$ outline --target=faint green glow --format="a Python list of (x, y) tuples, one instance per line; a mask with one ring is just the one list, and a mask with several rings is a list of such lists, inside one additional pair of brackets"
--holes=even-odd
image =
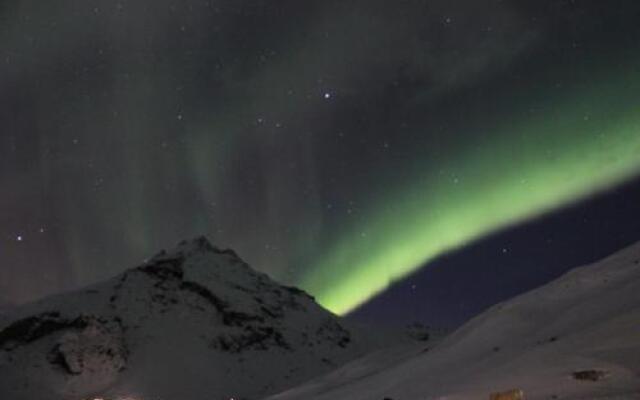
[[(314, 294), (322, 305), (339, 314), (347, 313), (383, 290), (393, 281), (406, 276), (430, 260), (505, 227), (528, 220), (621, 183), (640, 173), (640, 78), (635, 69), (558, 98), (548, 99), (543, 112), (518, 117), (508, 116), (497, 128), (478, 127), (479, 131), (491, 133), (453, 151), (440, 168), (426, 167), (378, 200), (366, 214), (365, 223), (343, 232), (301, 282), (302, 287)], [(440, 171), (456, 171), (453, 176)]]

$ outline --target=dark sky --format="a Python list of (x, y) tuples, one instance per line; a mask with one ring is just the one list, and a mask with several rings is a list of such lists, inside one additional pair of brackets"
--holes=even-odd
[(403, 325), (414, 321), (440, 328), (453, 328), (492, 305), (544, 284), (573, 268), (599, 260), (640, 239), (640, 221), (638, 217), (640, 204), (640, 178), (611, 191), (533, 221), (487, 237), (459, 251), (440, 257), (405, 279), (395, 283), (386, 291), (358, 309), (351, 316), (355, 319), (374, 323), (382, 321), (395, 325)]
[[(363, 315), (384, 320), (420, 318), (453, 325), (487, 305), (549, 279), (565, 269), (595, 259), (640, 238), (639, 221), (640, 107), (640, 3), (633, 1), (319, 1), (167, 0), (141, 1), (69, 0), (63, 2), (3, 1), (0, 14), (0, 297), (18, 303), (108, 277), (183, 239), (206, 233), (217, 246), (235, 248), (251, 265), (287, 283), (301, 285), (333, 311), (343, 313), (377, 296), (392, 282), (400, 282), (363, 309)], [(473, 282), (485, 290), (461, 290)], [(508, 288), (496, 292), (487, 281)]]

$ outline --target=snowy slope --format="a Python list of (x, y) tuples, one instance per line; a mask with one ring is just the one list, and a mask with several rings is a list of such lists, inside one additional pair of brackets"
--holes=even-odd
[(411, 354), (388, 351), (353, 362), (323, 377), (269, 398), (273, 400), (365, 400), (489, 399), (489, 393), (517, 388), (524, 390), (527, 399), (640, 399), (640, 243), (595, 264), (575, 269), (549, 284), (491, 308), (462, 327), (431, 350)]
[(0, 399), (29, 400), (83, 399), (91, 397), (184, 400), (217, 399), (250, 399), (273, 393), (327, 371), (368, 351), (374, 343), (314, 302), (313, 298), (298, 289), (279, 285), (265, 275), (252, 270), (233, 251), (215, 249), (203, 237), (190, 242), (183, 242), (175, 250), (157, 255), (143, 265), (81, 291), (50, 297), (14, 310), (8, 319), (0, 320)]

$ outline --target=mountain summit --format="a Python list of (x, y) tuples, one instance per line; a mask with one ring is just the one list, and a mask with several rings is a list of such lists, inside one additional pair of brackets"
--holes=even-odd
[(182, 242), (172, 251), (163, 251), (146, 262), (107, 281), (73, 292), (49, 297), (14, 310), (0, 322), (0, 394), (13, 400), (60, 399), (97, 397), (114, 398), (119, 397), (177, 399), (250, 399), (273, 393), (327, 371), (370, 350), (370, 342), (339, 318), (322, 308), (304, 291), (276, 283), (266, 275), (253, 270), (231, 250), (219, 250), (202, 237), (191, 241)]

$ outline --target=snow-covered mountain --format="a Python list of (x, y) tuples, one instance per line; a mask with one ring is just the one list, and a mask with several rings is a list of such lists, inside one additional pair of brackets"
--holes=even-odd
[(525, 399), (640, 399), (640, 242), (600, 262), (573, 270), (551, 283), (493, 307), (469, 322), (431, 349), (402, 348), (382, 351), (352, 362), (327, 375), (269, 398), (269, 400), (367, 400), (377, 399), (416, 400), (440, 399), (454, 400), (488, 399), (490, 394), (517, 389), (524, 391)]
[(332, 369), (369, 351), (376, 343), (357, 329), (320, 307), (309, 295), (298, 289), (277, 284), (265, 275), (254, 271), (231, 250), (218, 250), (203, 238), (179, 244), (175, 250), (158, 254), (147, 262), (114, 278), (79, 291), (55, 296), (17, 308), (0, 321), (0, 398), (15, 400), (110, 398), (161, 399), (166, 400), (254, 399), (286, 388)]

